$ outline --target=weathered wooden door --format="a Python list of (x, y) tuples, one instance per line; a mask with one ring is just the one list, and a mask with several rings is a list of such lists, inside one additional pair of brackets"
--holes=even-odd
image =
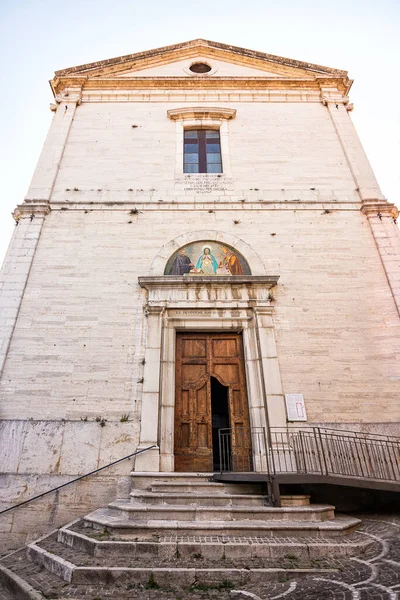
[[(216, 377), (220, 383), (228, 388), (229, 426), (234, 430), (247, 430), (249, 426), (249, 415), (246, 388), (241, 333), (177, 333), (176, 365), (175, 437), (175, 471), (208, 472), (213, 470), (211, 387), (210, 377)], [(232, 442), (232, 455), (238, 452), (233, 433)]]

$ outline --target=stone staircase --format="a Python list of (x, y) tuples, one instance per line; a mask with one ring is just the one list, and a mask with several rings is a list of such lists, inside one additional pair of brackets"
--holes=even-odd
[(329, 536), (341, 535), (352, 532), (358, 523), (356, 519), (343, 518), (339, 520), (335, 519), (333, 506), (326, 505), (274, 508), (268, 504), (262, 484), (236, 484), (218, 483), (207, 481), (211, 475), (152, 474), (134, 474), (134, 485), (129, 500), (111, 502), (107, 508), (98, 510), (85, 517), (85, 526), (94, 530), (105, 529), (113, 536), (146, 540), (155, 536), (227, 536), (244, 537), (253, 536), (267, 538), (277, 535), (284, 536), (294, 532), (299, 535), (313, 533), (317, 535), (322, 532)]
[(125, 581), (143, 582), (152, 577), (188, 585), (193, 581), (228, 580), (242, 583), (281, 570), (277, 563), (287, 556), (296, 557), (297, 563), (307, 569), (313, 559), (357, 554), (370, 543), (353, 532), (361, 521), (355, 518), (342, 516), (335, 518), (333, 505), (311, 505), (276, 508), (269, 506), (261, 484), (231, 484), (210, 482), (206, 474), (133, 473), (133, 490), (128, 499), (116, 501), (59, 530), (56, 536), (44, 538), (28, 546), (29, 559), (45, 567), (65, 581), (82, 584), (95, 581), (110, 582), (121, 578)]
[(333, 573), (329, 561), (334, 557), (361, 556), (372, 542), (355, 531), (361, 520), (345, 516), (335, 517), (333, 505), (310, 505), (306, 496), (285, 500), (294, 506), (271, 507), (262, 484), (216, 483), (208, 480), (212, 474), (132, 473), (133, 486), (129, 498), (118, 500), (27, 546), (27, 556), (33, 565), (43, 568), (61, 583), (75, 586), (102, 585), (145, 586), (149, 584), (169, 586), (222, 585), (226, 582), (239, 587), (255, 585), (260, 581), (275, 580), (284, 573), (300, 577), (315, 572)]

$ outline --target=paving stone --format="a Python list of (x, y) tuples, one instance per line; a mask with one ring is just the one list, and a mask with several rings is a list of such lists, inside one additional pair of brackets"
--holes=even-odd
[(15, 600), (15, 597), (3, 587), (0, 584), (0, 600)]

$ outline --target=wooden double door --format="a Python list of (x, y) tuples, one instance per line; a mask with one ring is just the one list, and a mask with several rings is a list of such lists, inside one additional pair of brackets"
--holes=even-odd
[[(218, 429), (231, 428), (233, 432), (249, 431), (249, 413), (246, 389), (242, 337), (240, 333), (177, 333), (176, 350), (175, 438), (174, 443), (175, 471), (186, 472), (210, 472), (220, 468), (222, 458), (219, 453)], [(230, 450), (233, 457), (242, 451), (236, 447), (238, 436), (233, 433)]]

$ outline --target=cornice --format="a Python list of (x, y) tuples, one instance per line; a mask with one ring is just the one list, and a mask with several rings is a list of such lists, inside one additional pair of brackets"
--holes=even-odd
[(361, 207), (361, 212), (368, 217), (377, 217), (380, 219), (383, 217), (390, 217), (396, 220), (399, 215), (399, 211), (397, 207), (392, 203), (375, 199), (364, 200)]
[(224, 52), (239, 57), (244, 57), (252, 59), (293, 68), (307, 70), (317, 73), (327, 73), (338, 74), (342, 76), (347, 76), (347, 72), (343, 70), (275, 55), (240, 47), (198, 38), (193, 40), (140, 52), (76, 66), (56, 71), (54, 75), (59, 76), (70, 74), (78, 74), (98, 71), (105, 68), (111, 68), (118, 65), (126, 65), (130, 63), (135, 63), (155, 57), (159, 57), (174, 53), (181, 53), (188, 50), (201, 49), (205, 49)]
[(45, 201), (37, 201), (29, 203), (24, 203), (17, 206), (12, 214), (15, 221), (17, 222), (23, 218), (30, 218), (31, 220), (35, 217), (44, 217), (48, 215), (51, 211), (50, 207), (49, 202)]
[(138, 281), (140, 286), (150, 291), (161, 287), (166, 288), (180, 288), (188, 286), (204, 285), (209, 286), (217, 285), (218, 287), (222, 286), (241, 285), (256, 285), (261, 286), (265, 289), (270, 289), (276, 285), (279, 279), (279, 275), (275, 275), (267, 276), (263, 275), (233, 276), (225, 275), (227, 276), (177, 276), (166, 275), (162, 276), (148, 276), (138, 277)]
[[(268, 79), (272, 82), (276, 79), (289, 81), (295, 86), (293, 82), (306, 80), (323, 82), (335, 80), (342, 91), (348, 93), (352, 82), (348, 77), (347, 71), (270, 54), (249, 49), (202, 39), (197, 39), (186, 42), (158, 48), (105, 60), (85, 64), (56, 71), (54, 79), (50, 83), (54, 93), (70, 85), (91, 86), (108, 88), (123, 86), (136, 87), (181, 87), (181, 80), (185, 81), (185, 85), (192, 88), (197, 86), (207, 89), (222, 87), (225, 81), (250, 81)], [(199, 56), (253, 68), (263, 71), (276, 73), (276, 77), (255, 78), (215, 77), (212, 73), (204, 76), (169, 77), (165, 78), (155, 77), (140, 77), (141, 70), (190, 59)], [(134, 73), (132, 77), (122, 77), (123, 81), (117, 81), (118, 75)], [(107, 85), (103, 80), (109, 80)]]
[(235, 118), (237, 110), (236, 109), (212, 107), (187, 107), (183, 108), (173, 109), (167, 111), (168, 117), (173, 120), (200, 119), (223, 119), (227, 120)]
[[(347, 96), (349, 84), (339, 77), (318, 78), (296, 78), (254, 77), (225, 77), (199, 78), (183, 76), (181, 77), (143, 77), (121, 78), (89, 78), (82, 82), (81, 89), (86, 91), (95, 90), (114, 90), (119, 91), (160, 89), (165, 90), (240, 90), (250, 89), (259, 90), (298, 90), (319, 91), (323, 88), (330, 88), (334, 91), (338, 91)], [(57, 95), (64, 90), (77, 87), (77, 81), (68, 77), (57, 78), (52, 83), (53, 94)]]

